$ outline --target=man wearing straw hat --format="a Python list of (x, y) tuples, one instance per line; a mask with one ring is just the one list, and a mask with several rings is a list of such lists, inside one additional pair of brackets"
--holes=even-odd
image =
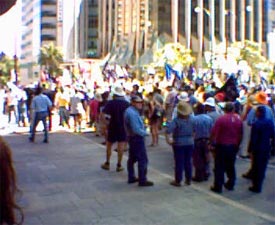
[[(180, 187), (183, 176), (183, 169), (185, 172), (185, 184), (190, 186), (192, 175), (192, 164), (191, 160), (192, 154), (194, 147), (194, 135), (193, 137), (194, 129), (194, 119), (190, 115), (193, 113), (191, 105), (188, 102), (180, 101), (177, 106), (177, 117), (173, 119), (171, 123), (168, 126), (166, 132), (166, 140), (168, 144), (172, 145), (173, 149), (175, 164), (175, 180), (171, 181), (170, 184), (177, 187)], [(172, 133), (172, 139), (169, 137)]]

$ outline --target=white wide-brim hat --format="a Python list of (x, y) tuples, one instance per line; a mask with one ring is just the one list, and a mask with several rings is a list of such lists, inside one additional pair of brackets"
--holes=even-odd
[(124, 97), (125, 95), (125, 93), (122, 87), (120, 86), (114, 86), (112, 89), (112, 94), (120, 97)]

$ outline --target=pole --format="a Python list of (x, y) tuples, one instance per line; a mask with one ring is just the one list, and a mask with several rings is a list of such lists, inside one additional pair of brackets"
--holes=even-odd
[(210, 64), (211, 66), (211, 70), (212, 74), (214, 73), (213, 68), (214, 52), (215, 33), (215, 0), (211, 0), (210, 3), (210, 16), (209, 14), (210, 22), (210, 41), (211, 47), (210, 45), (211, 55), (211, 60)]
[(14, 56), (14, 67), (15, 81), (15, 85), (19, 84), (18, 83), (18, 75), (17, 71), (18, 65), (18, 59), (16, 53)]
[(186, 18), (185, 16), (186, 22), (185, 30), (186, 34), (186, 45), (187, 49), (190, 49), (191, 31), (191, 1), (187, 1), (186, 4), (185, 10)]
[(15, 34), (14, 43), (14, 51), (15, 53), (13, 58), (14, 60), (14, 69), (15, 81), (15, 85), (19, 84), (18, 83), (18, 72), (17, 74), (18, 70), (18, 64), (17, 49), (17, 34)]
[(198, 30), (199, 46), (199, 51), (197, 63), (197, 67), (198, 67), (197, 69), (201, 67), (202, 67), (202, 63), (203, 57), (202, 53), (203, 49), (203, 13), (198, 13), (198, 8), (203, 9), (203, 0), (199, 0), (198, 2), (198, 6), (197, 11), (195, 8), (195, 12), (198, 14)]
[(176, 43), (177, 43), (178, 39), (178, 0), (172, 0), (172, 26), (172, 30), (173, 42)]
[(250, 41), (254, 41), (254, 14), (253, 16), (254, 12), (254, 1), (252, 0), (250, 0), (249, 4), (250, 3), (249, 7), (248, 5), (247, 8), (248, 13), (249, 11), (249, 37)]

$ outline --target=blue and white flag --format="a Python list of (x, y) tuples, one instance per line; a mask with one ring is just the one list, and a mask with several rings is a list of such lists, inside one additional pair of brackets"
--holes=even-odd
[(171, 79), (171, 75), (172, 73), (176, 75), (175, 76), (180, 80), (182, 79), (182, 73), (179, 71), (173, 69), (172, 66), (166, 63), (165, 65), (166, 79), (169, 80)]

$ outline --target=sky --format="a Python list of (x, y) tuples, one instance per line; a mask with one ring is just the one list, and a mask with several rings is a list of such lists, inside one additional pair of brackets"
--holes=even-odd
[(21, 0), (17, 0), (17, 1), (16, 5), (11, 8), (8, 12), (1, 16), (0, 17), (0, 31), (1, 29), (0, 38), (0, 52), (4, 52), (7, 55), (12, 57), (16, 54), (18, 56), (20, 56), (21, 50), (20, 52), (21, 38), (21, 29), (22, 31), (21, 24)]

